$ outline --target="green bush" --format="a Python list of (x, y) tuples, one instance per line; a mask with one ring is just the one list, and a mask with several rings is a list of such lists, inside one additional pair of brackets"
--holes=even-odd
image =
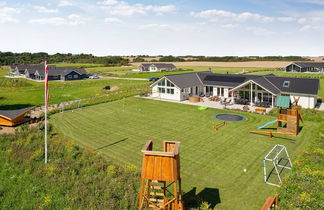
[(283, 182), (284, 183), (279, 192), (280, 200), (280, 209), (322, 209), (324, 205), (324, 158), (324, 141), (323, 137), (312, 142), (312, 144), (307, 150), (303, 151), (301, 155), (298, 159), (294, 161), (293, 165), (294, 167), (292, 171), (289, 175)]

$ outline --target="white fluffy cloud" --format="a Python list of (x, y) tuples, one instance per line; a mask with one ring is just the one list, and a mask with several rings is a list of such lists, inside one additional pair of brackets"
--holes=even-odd
[(35, 8), (38, 12), (43, 13), (57, 13), (60, 11), (57, 9), (49, 9), (45, 7), (41, 6), (34, 6), (34, 10)]
[(174, 30), (175, 28), (168, 24), (157, 24), (153, 23), (151, 24), (147, 24), (141, 25), (136, 28), (139, 30), (155, 29), (170, 30)]
[(17, 8), (7, 7), (3, 7), (1, 8), (0, 6), (0, 24), (5, 23), (17, 23), (20, 21), (12, 16), (15, 14), (19, 14), (21, 10)]
[(34, 24), (52, 25), (60, 26), (63, 25), (80, 25), (85, 24), (85, 23), (87, 19), (80, 16), (81, 15), (73, 14), (72, 14), (67, 17), (68, 18), (58, 17), (48, 18), (32, 19), (28, 21), (29, 23)]
[(316, 31), (324, 31), (324, 10), (320, 10), (318, 11), (314, 11), (306, 14), (302, 17), (298, 18), (297, 22), (301, 25), (300, 31), (307, 31), (311, 30)]
[(198, 12), (193, 12), (189, 13), (194, 17), (197, 18), (205, 19), (212, 22), (221, 22), (225, 21), (232, 22), (243, 22), (252, 21), (262, 23), (270, 23), (275, 21), (286, 22), (291, 22), (296, 20), (295, 18), (291, 17), (275, 17), (267, 16), (256, 13), (246, 12), (240, 13), (228, 12), (230, 11), (211, 9), (213, 10), (206, 10)]
[(117, 18), (112, 17), (110, 18), (105, 18), (104, 21), (106, 23), (122, 23), (122, 20), (121, 20)]
[(176, 9), (174, 5), (165, 5), (161, 6), (153, 5), (133, 4), (128, 4), (130, 3), (124, 1), (110, 0), (105, 0), (103, 1), (97, 2), (98, 5), (108, 13), (114, 15), (124, 16), (141, 15), (147, 14), (147, 12), (152, 12), (158, 14), (156, 15), (161, 15), (167, 13), (174, 12)]
[(73, 6), (76, 4), (72, 2), (67, 0), (61, 0), (58, 5), (60, 7)]

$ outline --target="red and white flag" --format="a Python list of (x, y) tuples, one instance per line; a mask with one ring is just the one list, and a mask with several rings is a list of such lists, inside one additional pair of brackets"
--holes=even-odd
[(45, 107), (47, 110), (48, 106), (49, 93), (48, 86), (48, 73), (49, 67), (48, 69), (47, 61), (45, 61), (45, 98), (46, 96), (45, 101)]

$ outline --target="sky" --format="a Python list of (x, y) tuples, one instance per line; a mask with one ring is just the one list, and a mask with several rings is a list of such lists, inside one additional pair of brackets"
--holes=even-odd
[(287, 56), (291, 55), (302, 56), (324, 56), (324, 0), (172, 0), (39, 0), (12, 0), (0, 1), (0, 51), (25, 52), (71, 53), (75, 54), (88, 53), (99, 56), (114, 55), (193, 55), (216, 56)]

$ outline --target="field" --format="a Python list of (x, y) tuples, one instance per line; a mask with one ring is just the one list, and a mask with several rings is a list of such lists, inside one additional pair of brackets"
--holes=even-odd
[[(55, 131), (67, 139), (72, 140), (85, 147), (89, 147), (120, 164), (132, 163), (140, 169), (142, 156), (140, 150), (147, 140), (154, 140), (154, 150), (161, 150), (163, 140), (170, 140), (181, 141), (181, 170), (183, 187), (187, 195), (191, 194), (205, 196), (208, 202), (219, 205), (215, 206), (220, 209), (257, 209), (261, 207), (266, 197), (274, 193), (278, 189), (263, 183), (263, 175), (262, 160), (266, 153), (276, 144), (282, 144), (286, 146), (293, 160), (309, 143), (313, 139), (317, 137), (319, 123), (307, 121), (298, 137), (291, 137), (283, 136), (270, 139), (265, 136), (250, 134), (250, 131), (267, 122), (274, 119), (274, 117), (245, 113), (238, 113), (246, 117), (246, 121), (240, 122), (233, 122), (217, 131), (212, 131), (211, 126), (218, 122), (212, 117), (218, 113), (225, 113), (230, 112), (225, 110), (209, 109), (205, 111), (198, 111), (196, 106), (192, 106), (137, 98), (131, 98), (93, 106), (77, 111), (52, 115), (50, 121), (53, 125)], [(244, 169), (248, 169), (245, 174)]]
[(52, 64), (48, 64), (51, 65), (56, 65), (58, 67), (67, 67), (82, 68), (89, 68), (102, 67), (103, 65), (104, 64), (99, 64), (83, 63), (54, 63)]
[[(145, 81), (123, 80), (115, 80), (102, 79), (98, 80), (84, 80), (63, 82), (59, 81), (55, 81), (49, 82), (50, 100), (50, 104), (57, 104), (61, 102), (70, 101), (80, 99), (88, 98), (96, 96), (100, 96), (109, 93), (109, 91), (102, 90), (103, 87), (108, 85), (111, 87), (117, 86), (121, 91), (125, 91), (132, 90), (138, 88), (143, 88), (147, 87), (149, 83)], [(0, 109), (12, 109), (24, 107), (34, 105), (39, 106), (44, 104), (44, 83), (31, 81), (23, 79), (9, 79), (0, 77)]]
[[(186, 62), (169, 62), (167, 63), (172, 63), (176, 66), (179, 67), (188, 66), (192, 66), (217, 67), (242, 67), (247, 68), (251, 67), (258, 68), (274, 68), (283, 67), (288, 65), (293, 62), (287, 61), (259, 61), (239, 62), (199, 62), (191, 61), (193, 62), (188, 61)], [(132, 65), (137, 66), (141, 63), (132, 63)]]
[(238, 73), (244, 71), (273, 71), (276, 69), (272, 68), (267, 68), (245, 67), (227, 67), (209, 66), (211, 67), (203, 66), (179, 66), (177, 71), (163, 72), (135, 72), (131, 71), (136, 67), (103, 67), (87, 68), (88, 73), (96, 74), (104, 76), (111, 76), (131, 78), (140, 78), (159, 77), (159, 78), (165, 75), (188, 73), (202, 71), (208, 71), (210, 67), (212, 72), (217, 73)]

